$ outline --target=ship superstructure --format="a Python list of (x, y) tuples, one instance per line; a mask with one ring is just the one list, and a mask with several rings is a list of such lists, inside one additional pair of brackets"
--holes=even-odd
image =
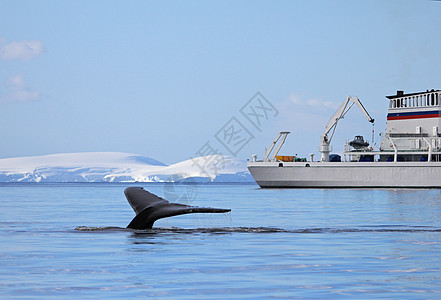
[(380, 161), (384, 161), (391, 160), (392, 155), (385, 152), (393, 152), (394, 156), (394, 161), (440, 161), (440, 155), (441, 135), (439, 130), (441, 123), (441, 91), (437, 90), (425, 91), (427, 92), (406, 94), (402, 91), (398, 91), (396, 95), (388, 96), (389, 102), (389, 109), (387, 119), (386, 131), (382, 140), (380, 150), (386, 153), (380, 156)]

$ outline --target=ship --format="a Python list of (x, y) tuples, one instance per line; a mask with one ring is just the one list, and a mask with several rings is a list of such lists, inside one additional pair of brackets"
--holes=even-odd
[(247, 162), (247, 167), (257, 184), (262, 188), (441, 188), (441, 91), (432, 89), (424, 92), (410, 93), (398, 91), (393, 96), (386, 96), (389, 102), (385, 133), (381, 133), (381, 144), (374, 147), (360, 135), (355, 136), (351, 141), (347, 140), (342, 155), (331, 153), (332, 149), (331, 144), (338, 122), (345, 116), (354, 105), (362, 111), (368, 121), (374, 124), (374, 120), (357, 97), (348, 97), (331, 118), (321, 136), (321, 143), (319, 147), (320, 159), (314, 161), (314, 154), (310, 154), (308, 158), (302, 158), (292, 155), (278, 155), (290, 131), (281, 131), (265, 153), (262, 160), (258, 160), (256, 155), (252, 155), (252, 159)]

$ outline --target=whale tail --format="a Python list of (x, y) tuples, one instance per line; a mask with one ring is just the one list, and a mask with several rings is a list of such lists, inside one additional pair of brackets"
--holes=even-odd
[(137, 214), (127, 227), (133, 229), (151, 229), (155, 221), (159, 219), (179, 215), (193, 213), (221, 213), (230, 212), (230, 209), (206, 208), (202, 207), (190, 206), (176, 203), (172, 203), (145, 190), (141, 187), (130, 187), (125, 189), (124, 193), (129, 203), (135, 212)]

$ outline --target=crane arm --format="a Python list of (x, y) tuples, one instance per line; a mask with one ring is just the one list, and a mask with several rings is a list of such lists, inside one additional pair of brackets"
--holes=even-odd
[(327, 136), (330, 131), (334, 129), (335, 131), (335, 128), (338, 122), (341, 118), (343, 118), (346, 113), (350, 108), (352, 105), (346, 110), (347, 107), (350, 101), (350, 97), (348, 97), (345, 101), (330, 119), (328, 123), (325, 127), (325, 129), (322, 135), (322, 140), (328, 140)]
[[(358, 98), (359, 97), (348, 97), (345, 101), (331, 118), (327, 125), (326, 124), (325, 129), (322, 136), (322, 140), (324, 140), (330, 143), (331, 140), (334, 132), (339, 120), (343, 118), (353, 105), (356, 104), (359, 108), (364, 114), (368, 121), (372, 123), (374, 122), (374, 119), (370, 117), (369, 113), (367, 111), (362, 104)], [(332, 134), (330, 138), (328, 138), (328, 134), (332, 131)]]
[(364, 114), (367, 119), (370, 123), (374, 123), (375, 120), (371, 117), (361, 102), (358, 98), (359, 97), (354, 97), (352, 98), (355, 103), (356, 103), (359, 108)]

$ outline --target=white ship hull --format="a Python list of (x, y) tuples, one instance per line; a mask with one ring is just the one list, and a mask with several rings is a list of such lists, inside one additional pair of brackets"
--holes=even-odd
[(248, 162), (248, 169), (259, 186), (263, 188), (379, 188), (441, 188), (441, 162), (282, 162), (283, 167), (279, 166), (280, 162)]

